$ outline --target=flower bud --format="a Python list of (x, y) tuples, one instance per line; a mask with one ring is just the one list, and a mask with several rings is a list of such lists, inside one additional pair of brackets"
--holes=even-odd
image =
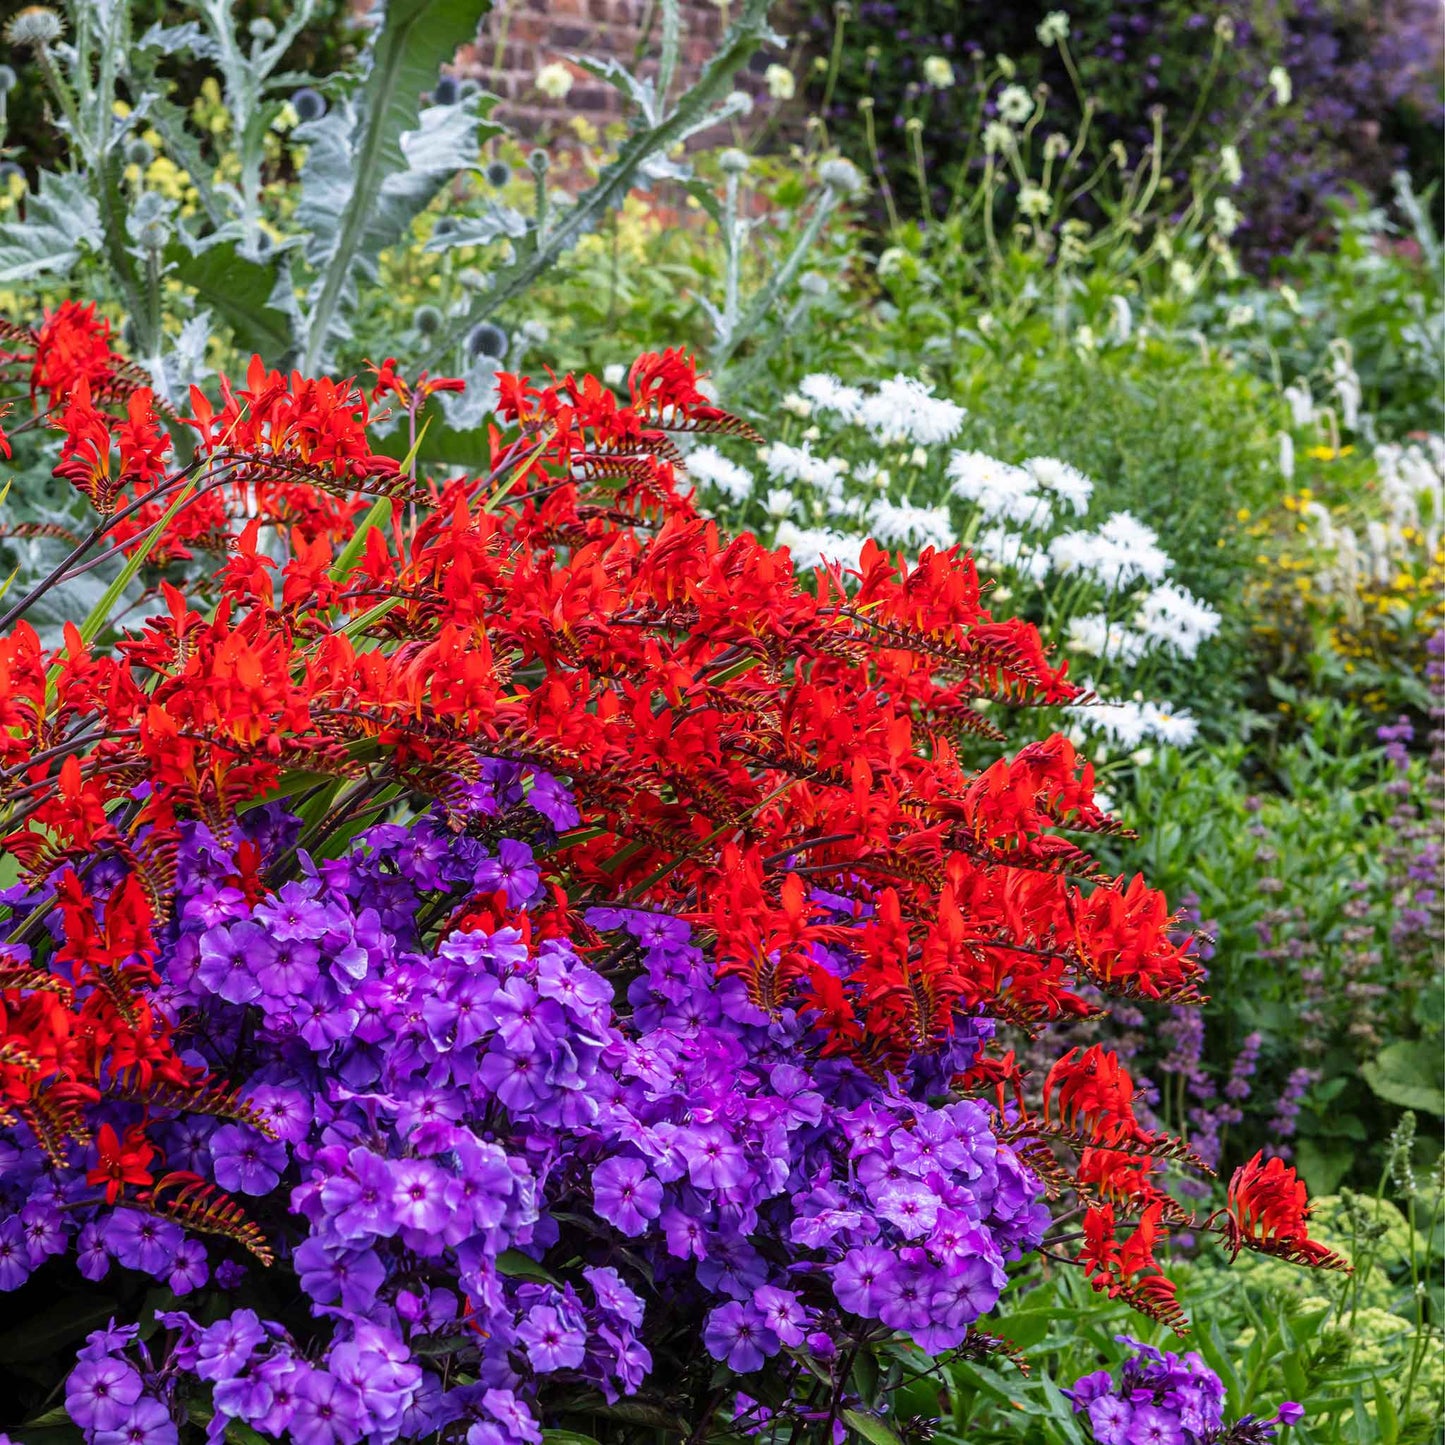
[(503, 329), (490, 321), (482, 321), (473, 327), (466, 337), (466, 349), (469, 355), (474, 358), (487, 357), (499, 360), (506, 354), (508, 343), (507, 335)]
[(290, 96), (290, 103), (298, 118), (303, 123), (319, 119), (325, 114), (327, 107), (324, 97), (312, 87), (300, 87)]

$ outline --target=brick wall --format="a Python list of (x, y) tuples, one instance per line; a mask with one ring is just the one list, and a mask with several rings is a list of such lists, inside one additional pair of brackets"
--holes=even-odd
[[(600, 122), (622, 113), (621, 95), (614, 87), (573, 66), (574, 85), (565, 102), (550, 101), (535, 90), (534, 77), (542, 65), (579, 53), (598, 58), (615, 57), (635, 71), (654, 74), (660, 41), (660, 7), (655, 0), (497, 0), (476, 42), (459, 50), (455, 70), (460, 77), (472, 77), (502, 100), (497, 115), (522, 133), (533, 133), (548, 121), (579, 114)], [(680, 0), (682, 31), (678, 81), (690, 84), (715, 48), (723, 30), (721, 9), (710, 0)], [(749, 71), (738, 76), (737, 85), (755, 92), (761, 87), (761, 72), (770, 61), (782, 58), (775, 51), (754, 55)], [(648, 58), (639, 67), (633, 61), (640, 45)]]

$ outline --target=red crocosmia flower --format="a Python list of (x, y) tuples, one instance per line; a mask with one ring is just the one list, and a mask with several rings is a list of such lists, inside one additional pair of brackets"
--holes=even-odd
[(91, 1185), (104, 1185), (106, 1203), (113, 1205), (118, 1201), (127, 1186), (143, 1188), (155, 1182), (147, 1167), (158, 1153), (139, 1125), (127, 1129), (122, 1139), (110, 1124), (101, 1125), (96, 1138), (97, 1164), (86, 1174), (86, 1182)]
[(45, 392), (48, 406), (53, 407), (83, 380), (97, 390), (113, 379), (125, 360), (111, 349), (111, 322), (96, 313), (95, 304), (66, 300), (54, 311), (48, 311), (36, 333), (30, 384), (31, 397)]
[(114, 428), (121, 456), (120, 472), (124, 482), (153, 486), (165, 477), (165, 460), (171, 449), (170, 437), (160, 428), (153, 403), (153, 393), (147, 388), (140, 388), (127, 399), (127, 416)]
[(112, 470), (111, 418), (92, 403), (90, 380), (82, 375), (66, 393), (67, 401), (59, 424), (64, 433), (60, 462), (53, 469), (54, 475), (68, 481), (86, 496), (101, 515), (108, 515), (116, 509), (123, 482)]
[(1224, 1236), (1234, 1256), (1243, 1249), (1273, 1255), (1314, 1267), (1348, 1271), (1352, 1267), (1344, 1257), (1308, 1237), (1308, 1204), (1306, 1187), (1294, 1169), (1277, 1156), (1265, 1161), (1261, 1151), (1232, 1175), (1225, 1208), (1222, 1212)]

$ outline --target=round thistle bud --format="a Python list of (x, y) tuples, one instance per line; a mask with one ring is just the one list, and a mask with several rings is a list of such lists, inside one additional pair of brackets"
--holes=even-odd
[(130, 141), (125, 148), (126, 163), (144, 168), (154, 159), (154, 149), (145, 139), (137, 138)]
[(422, 304), (415, 309), (412, 320), (413, 326), (421, 336), (431, 336), (438, 332), (442, 323), (441, 311), (434, 305)]
[(433, 91), (434, 104), (448, 106), (455, 104), (459, 98), (460, 88), (459, 83), (455, 77), (448, 75), (443, 75), (438, 81)]
[(746, 153), (734, 147), (730, 147), (722, 151), (718, 160), (719, 166), (725, 175), (739, 175), (744, 173), (748, 170), (751, 163), (750, 158)]
[(464, 100), (481, 93), (481, 85), (472, 77), (461, 80), (458, 91), (459, 99)]
[(551, 163), (549, 157), (545, 151), (539, 148), (532, 150), (527, 159), (527, 165), (534, 174), (539, 176), (544, 175), (549, 171)]
[(852, 162), (842, 157), (836, 157), (825, 162), (820, 166), (818, 174), (821, 182), (829, 190), (845, 197), (853, 196), (861, 189), (863, 182), (862, 174)]
[(248, 32), (252, 39), (262, 44), (267, 44), (276, 39), (277, 31), (275, 24), (268, 18), (264, 16), (258, 16), (249, 23)]
[(487, 183), (495, 188), (500, 189), (506, 186), (511, 178), (511, 169), (506, 163), (499, 160), (494, 160), (487, 165), (484, 173)]
[(291, 95), (290, 102), (299, 119), (303, 123), (319, 119), (325, 114), (327, 106), (324, 97), (312, 87), (300, 87)]
[(483, 320), (471, 329), (466, 338), (467, 353), (474, 358), (486, 357), (499, 360), (507, 353), (508, 339), (505, 331), (494, 323)]
[(453, 217), (444, 215), (438, 218), (432, 229), (431, 236), (432, 240), (443, 239), (455, 233), (457, 229), (457, 223)]
[(8, 65), (0, 64), (0, 95), (8, 94), (17, 84), (18, 78), (14, 69)]
[(9, 43), (17, 47), (46, 48), (62, 37), (64, 29), (63, 22), (58, 14), (47, 7), (37, 5), (24, 8), (13, 17), (6, 28), (5, 35)]
[(170, 237), (171, 228), (166, 221), (156, 218), (145, 222), (137, 229), (137, 238), (141, 246), (148, 251), (158, 253), (164, 249)]

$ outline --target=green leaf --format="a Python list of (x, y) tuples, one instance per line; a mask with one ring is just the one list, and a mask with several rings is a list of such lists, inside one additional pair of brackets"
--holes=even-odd
[(892, 1428), (878, 1417), (853, 1409), (845, 1409), (840, 1413), (844, 1423), (857, 1433), (875, 1445), (901, 1445), (900, 1438)]
[(600, 1445), (595, 1437), (567, 1429), (543, 1429), (542, 1434), (543, 1445)]
[(1074, 1410), (1057, 1385), (1046, 1375), (1042, 1375), (1039, 1382), (1048, 1401), (1052, 1412), (1054, 1422), (1072, 1445), (1086, 1445), (1083, 1434), (1076, 1420)]
[(545, 243), (511, 267), (494, 273), (493, 284), (479, 297), (465, 317), (438, 337), (423, 364), (433, 369), (471, 327), (523, 293), (552, 266), (557, 257), (573, 247), (581, 237), (594, 230), (608, 211), (621, 205), (632, 188), (639, 169), (651, 156), (663, 155), (701, 123), (712, 106), (727, 95), (734, 74), (772, 33), (767, 21), (769, 0), (745, 0), (732, 27), (696, 82), (667, 117), (655, 125), (638, 130), (623, 145), (614, 161), (603, 170), (595, 186), (582, 193), (548, 233)]
[(1362, 1072), (1372, 1091), (1380, 1098), (1400, 1106), (1438, 1116), (1445, 1115), (1445, 1051), (1439, 1043), (1398, 1041), (1386, 1046), (1375, 1060), (1363, 1065)]
[(244, 352), (260, 354), (269, 365), (279, 365), (293, 345), (288, 316), (271, 303), (277, 279), (274, 263), (263, 262), (242, 254), (235, 238), (195, 247), (180, 238), (169, 245), (164, 257), (172, 275), (197, 293), (198, 298), (231, 326), (238, 348)]
[(1016, 1388), (998, 1372), (984, 1365), (960, 1359), (953, 1362), (950, 1369), (956, 1378), (961, 1378), (1021, 1411), (1033, 1415), (1047, 1414), (1047, 1410)]
[(556, 1284), (557, 1280), (544, 1266), (517, 1250), (509, 1249), (502, 1252), (496, 1259), (497, 1272), (507, 1277), (531, 1279), (536, 1281)]
[(1382, 1445), (1395, 1445), (1399, 1437), (1399, 1423), (1396, 1410), (1383, 1380), (1377, 1378), (1375, 1385), (1376, 1417)]
[(1349, 1146), (1329, 1146), (1322, 1140), (1307, 1137), (1300, 1140), (1296, 1152), (1296, 1164), (1313, 1196), (1331, 1194), (1349, 1171), (1357, 1158), (1357, 1151)]
[(474, 158), (479, 121), (475, 111), (463, 105), (421, 108), (420, 95), (434, 84), (439, 64), (451, 58), (461, 44), (474, 39), (491, 0), (391, 0), (371, 51), (371, 68), (359, 99), (359, 118), (342, 106), (297, 131), (309, 148), (297, 221), (313, 234), (307, 257), (325, 270), (311, 313), (303, 371), (317, 371), (358, 258), (374, 253), (424, 206), (458, 164), (454, 148), (469, 145)]
[(66, 275), (83, 250), (98, 250), (103, 243), (99, 208), (88, 191), (83, 177), (77, 173), (62, 175), (42, 171), (35, 190), (26, 198), (23, 219), (0, 224), (0, 285), (11, 285), (45, 274)]

